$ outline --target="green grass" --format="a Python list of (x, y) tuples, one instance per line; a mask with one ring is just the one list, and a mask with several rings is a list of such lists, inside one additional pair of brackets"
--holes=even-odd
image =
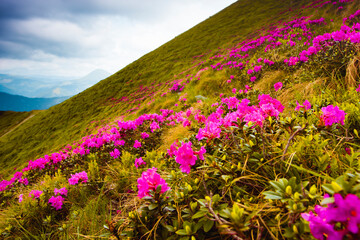
[(2, 136), (13, 128), (35, 112), (22, 112), (4, 111), (0, 111), (0, 137)]

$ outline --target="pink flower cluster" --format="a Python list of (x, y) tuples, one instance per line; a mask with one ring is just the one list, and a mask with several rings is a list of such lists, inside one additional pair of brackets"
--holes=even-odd
[(344, 126), (344, 122), (346, 113), (342, 110), (340, 110), (338, 106), (329, 105), (329, 106), (321, 108), (321, 110), (323, 113), (320, 117), (320, 118), (322, 122), (325, 126), (330, 126), (334, 124), (335, 123), (340, 123)]
[(50, 204), (57, 210), (60, 210), (62, 207), (64, 199), (63, 197), (59, 195), (60, 196), (54, 196), (50, 197), (49, 201), (47, 202)]
[(70, 185), (75, 185), (79, 183), (80, 180), (82, 184), (83, 183), (87, 183), (88, 181), (88, 176), (86, 172), (84, 171), (74, 174), (72, 174), (70, 178), (69, 177), (68, 181)]
[(283, 82), (278, 82), (274, 84), (274, 88), (276, 92), (277, 91), (281, 89), (282, 89), (283, 84), (281, 83)]
[(204, 160), (204, 156), (203, 156), (206, 152), (205, 148), (201, 147), (199, 151), (194, 151), (192, 148), (192, 142), (188, 142), (188, 143), (183, 142), (181, 146), (180, 147), (175, 143), (172, 145), (168, 151), (170, 155), (171, 156), (175, 156), (175, 161), (180, 164), (180, 168), (182, 172), (184, 172), (188, 174), (190, 173), (190, 167), (194, 165), (195, 165), (197, 158), (201, 159), (199, 160)]
[(140, 141), (136, 140), (135, 141), (133, 147), (136, 148), (140, 148), (142, 145)]
[(305, 100), (301, 106), (297, 100), (296, 102), (297, 106), (295, 107), (295, 111), (299, 111), (301, 107), (302, 109), (303, 107), (306, 111), (307, 110), (311, 109), (311, 103), (307, 100)]
[[(334, 203), (329, 204), (327, 207), (322, 207), (318, 205), (315, 206), (315, 210), (316, 216), (313, 212), (307, 213), (302, 213), (301, 215), (305, 220), (309, 222), (311, 232), (314, 237), (319, 240), (323, 240), (326, 235), (328, 240), (340, 240), (344, 239), (345, 235), (350, 234), (354, 234), (354, 239), (356, 238), (355, 234), (359, 234), (360, 214), (360, 200), (357, 196), (353, 194), (349, 194), (344, 198), (337, 192), (334, 196)], [(329, 197), (327, 194), (325, 198)], [(341, 223), (340, 225), (337, 223)]]
[(111, 156), (115, 159), (116, 159), (121, 155), (120, 151), (116, 148), (108, 154), (110, 154), (110, 156)]
[(143, 172), (141, 177), (137, 179), (138, 187), (138, 198), (142, 198), (146, 196), (150, 196), (150, 191), (156, 191), (157, 187), (161, 185), (161, 190), (160, 192), (161, 194), (169, 190), (171, 190), (170, 189), (164, 179), (162, 179), (160, 175), (156, 172), (158, 168), (151, 168), (144, 172)]
[(146, 165), (146, 163), (142, 158), (141, 156), (140, 158), (136, 158), (135, 161), (135, 163), (134, 164), (136, 168), (140, 167), (142, 165)]
[(60, 189), (55, 188), (54, 190), (54, 194), (57, 195), (62, 195), (67, 196), (68, 190), (64, 187)]
[(43, 191), (37, 190), (33, 190), (29, 193), (29, 197), (35, 199), (35, 198), (39, 199), (41, 194), (43, 194)]

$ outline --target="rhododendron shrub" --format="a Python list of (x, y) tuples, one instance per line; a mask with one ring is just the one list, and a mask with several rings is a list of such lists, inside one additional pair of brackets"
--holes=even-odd
[(136, 148), (140, 148), (142, 145), (140, 141), (136, 140), (135, 141), (133, 147)]
[(302, 107), (304, 110), (308, 110), (311, 109), (311, 103), (307, 100), (305, 100), (301, 106), (297, 100), (296, 102), (297, 106), (295, 107), (295, 111), (299, 111)]
[(140, 158), (136, 158), (135, 161), (134, 165), (135, 165), (136, 168), (138, 168), (142, 165), (146, 165), (146, 163), (142, 158), (141, 156)]
[(283, 84), (281, 83), (283, 82), (278, 82), (274, 84), (274, 88), (276, 92), (277, 91), (281, 89), (282, 89)]
[(67, 196), (68, 190), (64, 187), (60, 189), (55, 188), (54, 191), (55, 196), (58, 195), (60, 195)]
[(141, 176), (137, 181), (138, 185), (137, 184), (138, 190), (138, 198), (142, 198), (146, 196), (150, 196), (150, 191), (154, 191), (154, 193), (159, 186), (161, 187), (160, 194), (162, 194), (169, 190), (170, 190), (170, 188), (165, 181), (157, 172), (157, 168), (153, 167), (143, 172)]
[(87, 183), (88, 181), (88, 176), (86, 172), (84, 171), (74, 174), (71, 174), (71, 176), (68, 180), (69, 184), (71, 185), (75, 185), (79, 183), (80, 180), (80, 183)]
[(33, 199), (37, 198), (38, 200), (40, 197), (43, 193), (43, 191), (37, 190), (33, 190), (29, 193), (29, 197)]
[(64, 199), (62, 196), (53, 196), (49, 199), (48, 203), (49, 201), (49, 204), (57, 210), (60, 210), (62, 207)]
[[(313, 212), (307, 213), (302, 213), (301, 215), (305, 220), (309, 222), (310, 227), (312, 235), (317, 239), (321, 240), (324, 239), (324, 235), (329, 237), (326, 239), (342, 239), (348, 234), (354, 234), (355, 238), (359, 232), (360, 218), (360, 201), (359, 197), (353, 194), (347, 194), (344, 199), (338, 192), (334, 196), (334, 202), (325, 207), (318, 205), (315, 206), (315, 210), (316, 216)], [(326, 198), (330, 197), (327, 194), (325, 197)]]
[(321, 108), (322, 113), (323, 113), (320, 117), (320, 118), (322, 122), (325, 126), (330, 126), (334, 124), (335, 123), (340, 123), (343, 125), (344, 125), (345, 117), (346, 113), (342, 110), (340, 110), (338, 106), (329, 105), (329, 106)]
[(121, 154), (119, 150), (115, 148), (114, 150), (109, 153), (110, 155), (111, 156), (115, 159), (119, 158), (119, 157)]
[(199, 151), (194, 151), (192, 148), (192, 142), (186, 142), (188, 143), (183, 142), (180, 147), (176, 148), (178, 149), (174, 149), (176, 145), (171, 145), (174, 147), (170, 151), (175, 157), (175, 161), (180, 164), (180, 168), (182, 172), (189, 174), (190, 172), (191, 166), (195, 165), (197, 158), (201, 159), (199, 160), (204, 160), (204, 156), (203, 156), (206, 151), (204, 147), (201, 147)]

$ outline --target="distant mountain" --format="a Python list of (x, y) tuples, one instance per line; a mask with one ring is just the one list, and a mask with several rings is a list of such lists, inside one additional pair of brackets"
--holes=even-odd
[(69, 97), (44, 98), (30, 98), (22, 96), (7, 94), (9, 93), (0, 92), (0, 111), (16, 111), (20, 112), (21, 111), (42, 110), (47, 109), (52, 106), (60, 103), (69, 98)]
[(85, 76), (81, 78), (73, 80), (64, 81), (57, 85), (49, 89), (43, 89), (43, 91), (42, 92), (38, 92), (37, 96), (40, 97), (51, 97), (68, 96), (72, 96), (77, 94), (92, 86), (111, 75), (111, 74), (105, 71), (100, 69), (96, 69)]
[(4, 92), (10, 94), (20, 95), (32, 98), (47, 98), (68, 96), (72, 96), (77, 94), (90, 87), (109, 76), (111, 75), (104, 70), (96, 69), (85, 76), (78, 79), (70, 80), (72, 79), (66, 79), (52, 78), (47, 80), (43, 77), (34, 77), (33, 79), (29, 77), (16, 76), (4, 74), (0, 74), (0, 92)]

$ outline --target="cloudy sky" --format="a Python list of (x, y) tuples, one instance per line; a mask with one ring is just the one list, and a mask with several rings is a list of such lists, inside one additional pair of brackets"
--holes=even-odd
[(95, 69), (104, 69), (112, 74), (138, 58), (168, 41), (231, 4), (236, 0), (80, 0), (0, 0), (0, 73), (7, 74), (29, 76), (48, 76), (79, 77), (83, 76)]

